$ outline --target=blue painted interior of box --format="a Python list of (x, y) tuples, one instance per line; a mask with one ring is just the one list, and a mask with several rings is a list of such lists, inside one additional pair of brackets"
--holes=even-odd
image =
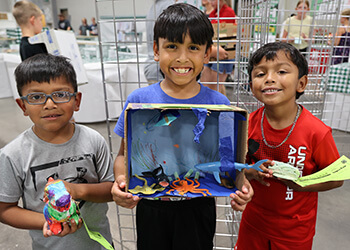
[[(231, 161), (235, 161), (236, 157), (238, 122), (246, 119), (240, 113), (231, 111), (211, 111), (194, 109), (167, 110), (155, 109), (136, 109), (134, 110), (129, 110), (127, 118), (128, 124), (128, 152), (129, 178), (129, 189), (144, 185), (145, 182), (135, 177), (135, 175), (142, 176), (147, 180), (147, 185), (150, 186), (156, 181), (151, 177), (145, 177), (143, 173), (152, 171), (160, 166), (163, 168), (165, 174), (175, 181), (175, 171), (182, 178), (190, 169), (193, 171), (192, 178), (197, 170), (194, 168), (195, 164), (219, 161), (224, 162)], [(235, 188), (227, 188), (221, 185), (215, 180), (211, 174), (201, 172), (198, 180), (200, 184), (199, 189), (207, 189), (211, 196), (226, 196), (235, 191)], [(203, 196), (203, 193), (193, 193), (189, 192), (184, 195), (180, 195), (175, 192), (169, 192), (169, 188), (161, 192), (156, 192), (150, 195), (138, 194), (142, 197), (156, 197), (165, 195), (194, 197)], [(199, 143), (195, 142), (196, 134), (199, 139)]]

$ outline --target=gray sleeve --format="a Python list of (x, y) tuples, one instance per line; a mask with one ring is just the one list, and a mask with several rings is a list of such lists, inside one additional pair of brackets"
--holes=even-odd
[(15, 166), (17, 164), (3, 151), (6, 151), (3, 149), (0, 150), (0, 202), (5, 202), (9, 203), (16, 202), (22, 197), (23, 189), (22, 190), (23, 185), (22, 183), (21, 174), (17, 170)]
[(95, 131), (96, 132), (95, 136), (96, 154), (96, 164), (98, 177), (100, 182), (112, 181), (113, 182), (114, 181), (113, 166), (113, 160), (111, 155), (110, 150), (105, 140), (99, 133)]

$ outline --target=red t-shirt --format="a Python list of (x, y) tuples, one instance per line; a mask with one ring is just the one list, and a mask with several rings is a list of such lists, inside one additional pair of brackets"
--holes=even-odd
[[(219, 14), (219, 18), (222, 17), (234, 17), (236, 16), (234, 10), (227, 5), (225, 3), (220, 10)], [(218, 17), (217, 12), (217, 8), (216, 8), (209, 14), (209, 18), (217, 18)], [(236, 23), (235, 19), (228, 19), (224, 20), (220, 20), (220, 22), (227, 23)], [(217, 23), (217, 21), (216, 19), (212, 19), (211, 22), (212, 23)]]
[[(254, 191), (254, 195), (252, 201), (248, 203), (243, 215), (241, 223), (246, 223), (257, 230), (266, 238), (286, 241), (291, 242), (303, 242), (312, 239), (315, 233), (315, 229), (317, 210), (318, 192), (297, 192), (290, 189), (281, 182), (271, 178), (272, 179), (264, 179), (270, 183), (269, 187), (264, 186), (255, 180), (250, 181)], [(248, 163), (252, 163), (262, 159), (268, 159), (291, 163), (293, 165), (298, 167), (303, 176), (314, 173), (326, 167), (339, 158), (339, 154), (336, 147), (332, 134), (331, 128), (327, 126), (321, 121), (304, 108), (303, 109), (290, 136), (284, 144), (275, 149), (270, 148), (266, 146), (262, 139), (261, 126), (262, 107), (250, 115), (248, 132), (249, 140), (249, 148), (247, 156)], [(287, 135), (292, 125), (284, 129), (280, 130), (273, 129), (265, 118), (264, 121), (264, 135), (269, 145), (277, 145), (281, 143)], [(254, 237), (243, 235), (239, 237), (248, 237), (248, 240), (254, 240)]]

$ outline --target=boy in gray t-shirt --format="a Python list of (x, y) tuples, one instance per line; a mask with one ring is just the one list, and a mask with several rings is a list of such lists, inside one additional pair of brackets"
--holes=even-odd
[[(111, 188), (114, 180), (111, 155), (104, 138), (97, 132), (87, 127), (70, 122), (74, 112), (79, 110), (81, 95), (77, 90), (76, 76), (73, 67), (65, 57), (55, 56), (48, 54), (38, 54), (22, 62), (15, 71), (18, 92), (21, 97), (15, 100), (24, 113), (33, 121), (34, 125), (0, 150), (0, 221), (16, 228), (29, 229), (32, 240), (32, 249), (105, 249), (96, 242), (90, 239), (80, 219), (78, 225), (72, 220), (68, 223), (64, 223), (62, 232), (53, 238), (42, 212), (45, 204), (42, 200), (45, 186), (49, 177), (63, 180), (66, 188), (73, 198), (79, 202), (80, 213), (90, 230), (100, 232), (112, 245), (112, 239), (108, 220), (106, 215), (108, 208), (107, 202), (112, 201)], [(18, 206), (18, 202), (21, 197), (23, 201), (23, 208)]]

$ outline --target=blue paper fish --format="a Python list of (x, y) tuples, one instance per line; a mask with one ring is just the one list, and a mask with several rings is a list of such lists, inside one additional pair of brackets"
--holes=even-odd
[(216, 181), (221, 184), (220, 173), (221, 172), (227, 172), (231, 176), (235, 176), (235, 171), (237, 170), (241, 171), (243, 169), (250, 169), (252, 168), (262, 172), (264, 171), (258, 166), (267, 161), (267, 159), (263, 160), (261, 160), (252, 165), (245, 164), (241, 163), (237, 163), (229, 164), (222, 166), (221, 161), (205, 163), (195, 165), (195, 168), (203, 172), (213, 174)]

